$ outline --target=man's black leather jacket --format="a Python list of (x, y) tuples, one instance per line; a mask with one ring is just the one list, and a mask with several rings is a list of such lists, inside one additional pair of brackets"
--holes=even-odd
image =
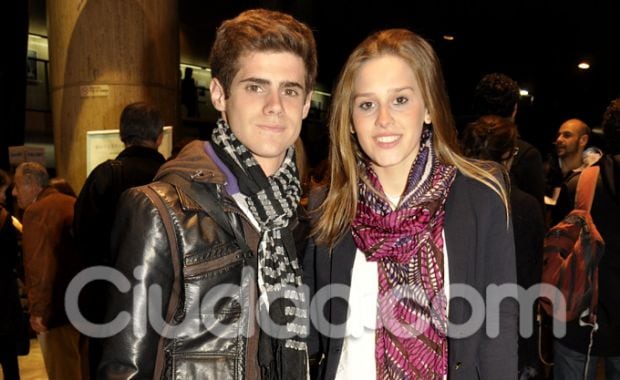
[[(211, 379), (260, 379), (256, 358), (258, 333), (254, 313), (257, 294), (256, 277), (256, 250), (258, 234), (236, 202), (226, 191), (226, 177), (204, 151), (204, 142), (195, 141), (186, 146), (176, 159), (164, 164), (152, 184), (128, 190), (121, 198), (112, 239), (112, 252), (117, 254), (116, 267), (130, 283), (130, 290), (114, 292), (108, 303), (108, 320), (125, 310), (131, 314), (129, 324), (119, 333), (107, 339), (99, 372), (100, 378)], [(293, 224), (299, 252), (303, 252), (307, 222), (299, 223), (300, 218)], [(148, 307), (158, 311), (149, 316)], [(162, 327), (162, 321), (167, 321), (167, 327)]]

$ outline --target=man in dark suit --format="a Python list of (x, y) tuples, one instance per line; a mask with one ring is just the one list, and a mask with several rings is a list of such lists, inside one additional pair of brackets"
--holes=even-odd
[[(159, 112), (149, 104), (138, 102), (125, 107), (120, 118), (120, 137), (126, 148), (113, 160), (107, 160), (96, 167), (89, 175), (80, 193), (75, 206), (74, 231), (82, 258), (87, 267), (98, 265), (112, 266), (110, 255), (110, 235), (115, 217), (117, 204), (122, 192), (131, 187), (140, 186), (151, 182), (160, 166), (164, 163), (165, 159), (157, 150), (162, 141), (164, 122)], [(101, 298), (106, 296), (105, 282), (95, 281), (87, 286), (84, 290), (89, 303), (82, 311), (86, 318), (93, 323), (102, 323), (105, 312), (105, 303)], [(95, 375), (101, 353), (100, 340), (91, 338), (89, 363), (92, 379)]]

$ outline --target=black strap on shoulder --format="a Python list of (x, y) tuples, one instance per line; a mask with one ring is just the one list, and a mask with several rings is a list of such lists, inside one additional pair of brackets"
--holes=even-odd
[[(171, 262), (173, 266), (174, 279), (171, 291), (170, 300), (176, 300), (176, 302), (169, 302), (167, 306), (165, 319), (166, 323), (170, 324), (179, 305), (181, 295), (182, 263), (183, 262), (179, 248), (177, 236), (171, 216), (165, 204), (158, 194), (149, 186), (145, 186), (145, 194), (153, 203), (158, 210), (161, 218), (164, 225), (169, 244), (171, 257)], [(158, 348), (155, 363), (155, 375), (153, 378), (158, 379), (162, 377), (163, 364), (164, 358), (164, 335), (162, 335), (158, 342)]]

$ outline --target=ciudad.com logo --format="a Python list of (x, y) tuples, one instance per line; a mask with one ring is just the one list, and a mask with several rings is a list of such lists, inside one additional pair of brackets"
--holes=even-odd
[[(261, 293), (256, 288), (256, 274), (252, 267), (243, 267), (240, 285), (227, 283), (214, 286), (206, 292), (199, 287), (185, 286), (184, 300), (196, 300), (183, 306), (185, 313), (182, 322), (175, 324), (166, 323), (162, 315), (164, 308), (162, 287), (155, 283), (146, 287), (142, 281), (146, 274), (143, 266), (136, 267), (133, 272), (136, 285), (121, 272), (111, 267), (97, 266), (82, 270), (70, 283), (65, 294), (65, 307), (70, 323), (84, 335), (97, 338), (108, 338), (130, 327), (136, 337), (144, 336), (150, 328), (163, 337), (172, 338), (194, 331), (208, 330), (214, 336), (231, 337), (241, 334), (253, 336), (255, 323), (248, 323), (255, 317), (259, 328), (273, 338), (286, 339), (296, 336), (307, 337), (310, 322), (319, 333), (332, 338), (356, 336), (383, 327), (399, 337), (410, 338), (432, 329), (449, 338), (466, 338), (475, 334), (484, 326), (486, 335), (491, 339), (498, 336), (506, 317), (513, 320), (512, 313), (518, 313), (518, 332), (523, 337), (530, 337), (534, 330), (533, 308), (541, 294), (551, 302), (554, 312), (552, 331), (555, 337), (563, 337), (566, 332), (565, 318), (566, 302), (560, 290), (550, 284), (536, 284), (527, 289), (515, 284), (488, 285), (484, 295), (468, 284), (450, 284), (448, 293), (451, 301), (465, 303), (471, 312), (468, 318), (460, 323), (454, 323), (442, 317), (448, 304), (444, 292), (439, 292), (433, 300), (424, 289), (415, 289), (410, 286), (395, 287), (386, 294), (349, 305), (347, 320), (340, 324), (331, 323), (323, 311), (330, 301), (337, 299), (348, 300), (351, 288), (342, 284), (332, 284), (319, 289), (310, 300), (308, 287), (278, 286), (276, 290), (257, 297), (254, 305), (249, 305), (249, 297), (243, 295), (249, 292)], [(101, 324), (90, 322), (80, 309), (78, 300), (83, 288), (95, 281), (106, 281), (124, 295), (131, 296), (130, 310), (122, 310), (108, 322)], [(286, 321), (278, 323), (272, 319), (269, 308), (275, 301), (285, 310)], [(417, 305), (414, 320), (403, 315), (403, 305)], [(377, 317), (376, 304), (392, 306), (385, 309), (394, 311)], [(231, 328), (231, 324), (246, 324), (248, 328)]]

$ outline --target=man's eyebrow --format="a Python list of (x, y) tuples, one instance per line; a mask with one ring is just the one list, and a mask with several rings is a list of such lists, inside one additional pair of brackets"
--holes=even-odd
[(241, 80), (240, 83), (249, 82), (255, 83), (263, 85), (270, 85), (271, 83), (270, 81), (265, 79), (253, 77), (249, 77)]
[[(244, 79), (240, 80), (240, 83), (247, 83), (247, 82), (259, 84), (268, 86), (272, 84), (272, 82), (266, 79), (254, 77), (249, 77)], [(304, 90), (304, 86), (298, 82), (294, 81), (284, 81), (286, 82), (282, 82), (279, 86), (281, 88), (298, 88), (303, 91)]]
[(280, 85), (281, 89), (282, 87), (287, 88), (295, 87), (300, 89), (303, 90), (304, 90), (304, 86), (301, 84), (297, 82), (293, 81), (285, 81)]

